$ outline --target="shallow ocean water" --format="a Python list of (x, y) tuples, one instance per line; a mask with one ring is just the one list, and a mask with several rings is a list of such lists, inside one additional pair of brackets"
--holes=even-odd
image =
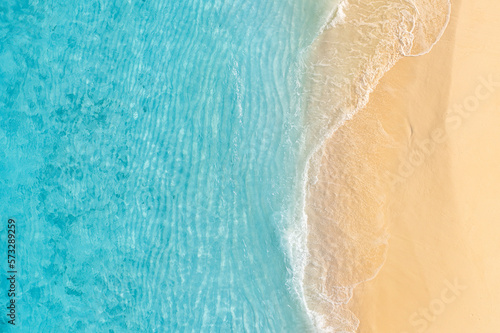
[[(7, 218), (17, 220), (17, 332), (304, 332), (311, 328), (303, 304), (291, 278), (294, 269), (283, 238), (284, 232), (296, 220), (294, 207), (300, 187), (299, 155), (303, 137), (300, 62), (321, 24), (323, 5), (304, 0), (257, 1), (175, 0), (137, 1), (6, 1), (0, 3), (0, 182), (1, 240), (5, 245)], [(0, 315), (1, 332), (12, 330), (5, 315)], [(5, 278), (0, 282), (2, 305), (7, 303)]]

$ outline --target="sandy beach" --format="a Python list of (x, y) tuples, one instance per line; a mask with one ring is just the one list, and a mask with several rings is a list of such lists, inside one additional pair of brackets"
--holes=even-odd
[[(333, 233), (330, 239), (334, 249), (329, 266), (337, 271), (325, 288), (337, 292), (342, 286), (353, 287), (353, 293), (337, 301), (346, 318), (353, 316), (344, 327), (338, 323), (346, 320), (333, 320), (339, 329), (351, 329), (359, 321), (357, 332), (404, 333), (418, 332), (453, 333), (471, 332), (494, 333), (500, 329), (500, 243), (497, 239), (500, 234), (500, 210), (497, 201), (500, 196), (500, 174), (498, 170), (500, 133), (497, 129), (500, 123), (500, 44), (500, 21), (496, 18), (500, 4), (489, 1), (455, 0), (452, 4), (452, 14), (446, 32), (429, 54), (403, 58), (382, 78), (366, 106), (336, 131), (323, 147), (319, 174), (316, 182), (309, 187), (308, 216), (314, 222), (324, 218), (323, 226), (311, 228)], [(318, 252), (332, 249), (317, 247)]]

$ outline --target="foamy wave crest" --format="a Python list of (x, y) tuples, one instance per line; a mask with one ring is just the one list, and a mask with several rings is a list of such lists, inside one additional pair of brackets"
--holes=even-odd
[[(382, 76), (402, 57), (426, 54), (440, 38), (449, 20), (451, 5), (449, 0), (349, 0), (341, 1), (311, 47), (309, 63), (305, 65), (308, 82), (306, 87), (307, 107), (308, 172), (306, 185), (307, 241), (309, 254), (304, 271), (304, 288), (308, 310), (318, 329), (325, 332), (355, 332), (359, 324), (358, 320), (349, 310), (347, 306), (355, 286), (374, 277), (382, 265), (385, 258), (388, 237), (383, 226), (383, 217), (373, 210), (367, 216), (378, 216), (372, 224), (362, 224), (362, 230), (347, 219), (337, 220), (338, 213), (334, 210), (348, 206), (356, 212), (356, 202), (349, 198), (343, 203), (333, 183), (339, 179), (325, 179), (332, 181), (333, 187), (327, 190), (311, 191), (321, 172), (321, 159), (324, 154), (335, 154), (335, 150), (324, 146), (325, 140), (348, 119), (367, 104), (369, 96)], [(382, 198), (377, 204), (384, 205)], [(337, 163), (344, 162), (334, 158)]]

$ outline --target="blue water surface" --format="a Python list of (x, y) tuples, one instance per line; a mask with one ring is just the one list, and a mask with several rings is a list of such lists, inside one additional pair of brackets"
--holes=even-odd
[[(308, 0), (135, 0), (123, 1), (1, 0), (0, 5), (0, 199), (1, 258), (7, 257), (7, 219), (16, 219), (17, 292), (16, 327), (7, 324), (7, 280), (1, 279), (0, 332), (306, 332), (310, 327), (303, 307), (290, 282), (292, 266), (284, 248), (283, 231), (293, 220), (302, 132), (299, 62), (318, 28), (319, 6)], [(0, 262), (2, 275), (7, 271), (6, 260)]]

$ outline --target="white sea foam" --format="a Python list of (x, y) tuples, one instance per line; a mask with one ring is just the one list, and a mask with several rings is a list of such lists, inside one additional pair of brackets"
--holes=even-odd
[(340, 24), (345, 22), (346, 16), (345, 12), (345, 8), (348, 4), (348, 0), (341, 0), (338, 4), (336, 8), (332, 13), (333, 15), (330, 16), (328, 22), (324, 26), (323, 30), (333, 28), (335, 25)]

